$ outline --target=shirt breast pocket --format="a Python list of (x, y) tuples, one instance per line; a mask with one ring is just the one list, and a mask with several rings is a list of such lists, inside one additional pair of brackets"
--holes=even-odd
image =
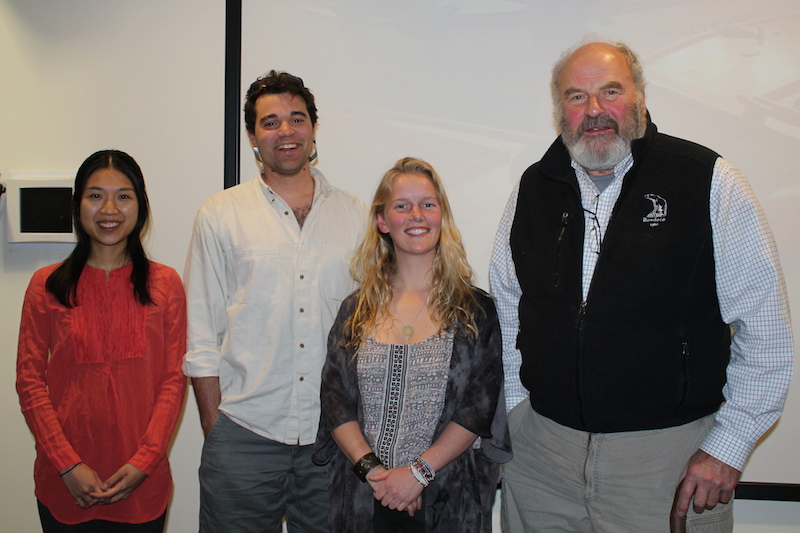
[(319, 264), (318, 277), (320, 281), (320, 293), (332, 318), (336, 316), (340, 305), (343, 300), (354, 288), (355, 284), (349, 272), (349, 263), (352, 251), (347, 245), (340, 244), (326, 243), (323, 247), (322, 257)]
[(251, 245), (232, 248), (232, 270), (235, 280), (235, 290), (232, 296), (236, 302), (267, 302), (277, 300), (281, 295), (282, 290), (285, 286), (281, 265), (280, 254), (277, 247), (268, 245)]

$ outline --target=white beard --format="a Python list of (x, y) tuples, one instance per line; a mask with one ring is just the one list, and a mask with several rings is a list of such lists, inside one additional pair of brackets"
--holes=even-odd
[[(571, 131), (562, 113), (559, 114), (559, 121), (562, 132), (562, 139), (572, 159), (586, 170), (591, 171), (611, 170), (631, 152), (631, 142), (643, 136), (645, 127), (643, 105), (638, 101), (630, 111), (628, 118), (622, 126), (612, 118), (607, 115), (601, 115), (597, 117), (587, 117), (575, 131)], [(581, 133), (593, 127), (610, 127), (617, 133), (612, 140), (586, 137)]]
[(599, 151), (594, 147), (591, 146), (591, 140), (582, 138), (576, 143), (571, 146), (567, 145), (568, 150), (572, 159), (578, 164), (588, 171), (599, 171), (612, 169), (628, 155), (631, 151), (631, 143), (620, 136), (616, 135), (610, 144), (606, 144), (605, 149)]

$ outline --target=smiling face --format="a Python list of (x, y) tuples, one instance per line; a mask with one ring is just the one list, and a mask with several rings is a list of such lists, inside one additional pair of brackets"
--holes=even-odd
[(393, 179), (391, 195), (382, 213), (376, 213), (377, 225), (380, 232), (391, 236), (397, 258), (403, 256), (423, 256), (432, 260), (435, 256), (441, 231), (442, 215), (440, 204), (436, 190), (430, 178), (422, 174), (399, 174)]
[(80, 224), (91, 240), (92, 257), (99, 254), (122, 255), (126, 253), (128, 237), (135, 228), (138, 215), (138, 201), (131, 181), (121, 172), (112, 168), (103, 168), (92, 173), (87, 180), (81, 199), (80, 208)]
[(560, 105), (557, 111), (563, 139), (573, 159), (591, 173), (601, 173), (611, 169), (629, 153), (631, 141), (642, 136), (644, 132), (645, 114), (644, 97), (635, 85), (625, 58), (619, 50), (612, 45), (601, 43), (593, 43), (580, 48), (565, 62), (558, 80)]
[(308, 169), (309, 158), (313, 151), (313, 143), (315, 139), (315, 127), (311, 122), (304, 99), (285, 93), (280, 94), (266, 94), (258, 98), (255, 105), (255, 119), (254, 133), (249, 134), (252, 145), (258, 148), (264, 167), (264, 177), (266, 182), (275, 177), (292, 177)]

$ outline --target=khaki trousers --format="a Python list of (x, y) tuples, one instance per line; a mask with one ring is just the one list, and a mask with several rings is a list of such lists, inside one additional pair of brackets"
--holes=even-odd
[[(502, 521), (504, 533), (555, 532), (668, 532), (670, 511), (680, 476), (689, 459), (698, 448), (714, 423), (714, 416), (710, 415), (685, 425), (666, 429), (616, 433), (589, 433), (568, 428), (537, 414), (526, 399), (508, 414), (514, 458), (504, 465), (502, 484)], [(732, 502), (695, 515), (691, 507), (687, 519), (687, 532), (732, 532), (733, 519)]]

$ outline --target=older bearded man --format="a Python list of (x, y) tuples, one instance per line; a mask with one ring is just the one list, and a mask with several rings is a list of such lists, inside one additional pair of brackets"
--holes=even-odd
[(541, 160), (526, 171), (511, 196), (498, 231), (489, 272), (503, 332), (506, 392), (514, 459), (506, 464), (503, 485), (504, 531), (668, 531), (673, 500), (676, 516), (687, 516), (689, 530), (731, 531), (733, 491), (754, 444), (780, 415), (791, 375), (793, 351), (787, 299), (774, 241), (759, 205), (742, 174), (710, 149), (659, 133), (646, 112), (643, 71), (635, 55), (623, 44), (589, 43), (565, 55), (554, 67), (552, 89), (560, 135)]

